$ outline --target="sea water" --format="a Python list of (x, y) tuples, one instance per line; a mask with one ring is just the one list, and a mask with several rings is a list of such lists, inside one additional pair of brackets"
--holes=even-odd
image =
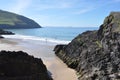
[(6, 29), (13, 32), (17, 35), (4, 35), (4, 37), (9, 38), (15, 38), (19, 39), (32, 40), (47, 41), (57, 43), (66, 43), (64, 44), (68, 43), (78, 35), (84, 32), (90, 30), (88, 31), (94, 30), (98, 30), (98, 27), (44, 27), (42, 28), (25, 29)]

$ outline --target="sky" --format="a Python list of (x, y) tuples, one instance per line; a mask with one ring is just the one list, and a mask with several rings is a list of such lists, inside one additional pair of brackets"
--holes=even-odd
[(120, 0), (1, 0), (0, 3), (0, 9), (3, 10), (13, 12), (27, 17), (34, 20), (42, 26), (44, 27), (48, 26), (55, 27), (89, 27), (99, 27), (103, 22), (105, 17), (109, 15), (111, 11), (120, 11)]

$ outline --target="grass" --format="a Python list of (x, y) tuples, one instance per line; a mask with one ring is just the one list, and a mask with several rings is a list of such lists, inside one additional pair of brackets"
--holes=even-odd
[(96, 41), (96, 44), (100, 47), (98, 48), (102, 48), (102, 46), (100, 42), (101, 41)]
[(24, 24), (24, 22), (22, 22), (19, 18), (18, 20), (17, 15), (9, 12), (3, 11), (0, 10), (0, 24), (3, 24), (10, 25), (14, 26), (16, 22), (18, 22), (22, 24)]
[(1, 19), (0, 17), (0, 24), (4, 24), (11, 25), (15, 25), (14, 21), (13, 21), (9, 19)]
[[(1, 26), (5, 27), (3, 26), (7, 27), (11, 26), (10, 27), (18, 28), (19, 27), (20, 29), (20, 27), (23, 28), (37, 28), (42, 27), (38, 25), (40, 24), (38, 24), (34, 21), (28, 18), (21, 15), (20, 15), (13, 13), (5, 11), (0, 10), (0, 28)], [(17, 27), (17, 26), (18, 26), (18, 27)]]

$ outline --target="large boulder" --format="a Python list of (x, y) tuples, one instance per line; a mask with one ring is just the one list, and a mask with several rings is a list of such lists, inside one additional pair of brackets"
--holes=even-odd
[(14, 52), (6, 51), (1, 51), (0, 54), (0, 80), (52, 80), (50, 76), (49, 77), (48, 72), (45, 65), (43, 63), (41, 59), (35, 58), (32, 56), (31, 56), (24, 52), (20, 51), (17, 52), (13, 51)]
[(61, 46), (57, 45), (56, 47), (60, 49), (55, 49), (55, 54), (60, 58), (70, 67), (76, 70), (78, 75), (79, 80), (120, 80), (120, 12), (112, 12), (109, 16), (105, 18), (104, 23), (101, 25), (99, 30), (97, 31), (88, 31), (83, 33), (79, 35), (74, 39), (69, 44), (65, 46), (66, 45)]

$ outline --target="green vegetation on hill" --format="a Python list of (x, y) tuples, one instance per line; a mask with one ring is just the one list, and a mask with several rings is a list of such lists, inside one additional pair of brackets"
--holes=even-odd
[(17, 15), (9, 13), (2, 11), (0, 11), (0, 24), (6, 24), (11, 25), (15, 25), (14, 21), (15, 22), (18, 22), (20, 20), (17, 19)]
[(0, 10), (0, 28), (40, 28), (41, 26), (34, 21), (26, 17), (19, 15), (9, 12)]

